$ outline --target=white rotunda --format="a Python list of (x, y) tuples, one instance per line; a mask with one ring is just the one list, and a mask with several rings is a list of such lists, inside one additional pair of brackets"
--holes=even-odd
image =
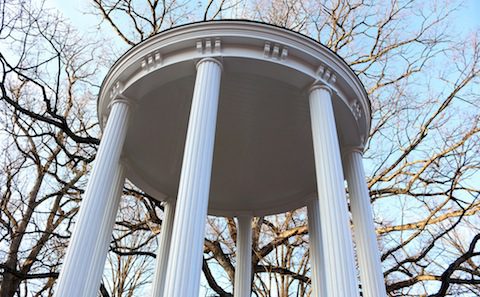
[[(233, 216), (238, 219), (237, 262), (234, 289), (234, 297), (251, 297), (251, 221), (253, 217), (280, 213), (307, 206), (312, 272), (313, 296), (344, 297), (359, 296), (358, 273), (364, 297), (382, 297), (386, 294), (367, 187), (362, 162), (362, 152), (369, 133), (371, 115), (368, 97), (359, 79), (341, 58), (324, 46), (305, 36), (285, 29), (261, 23), (245, 21), (213, 21), (189, 24), (165, 31), (142, 42), (129, 50), (112, 66), (102, 85), (98, 101), (98, 116), (103, 129), (103, 136), (59, 279), (56, 296), (95, 296), (100, 283), (114, 221), (125, 178), (160, 201), (165, 202), (165, 217), (162, 225), (152, 297), (195, 297), (199, 292), (206, 215)], [(355, 236), (359, 273), (356, 267), (350, 223), (350, 212)], [(347, 204), (345, 177), (350, 199), (350, 211)]]

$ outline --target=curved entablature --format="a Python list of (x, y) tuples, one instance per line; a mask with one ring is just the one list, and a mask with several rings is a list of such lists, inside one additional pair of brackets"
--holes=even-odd
[(123, 160), (127, 168), (127, 177), (138, 186), (159, 200), (176, 199), (184, 146), (197, 62), (205, 58), (217, 59), (223, 68), (219, 105), (209, 209), (209, 214), (224, 215), (250, 214), (259, 216), (278, 213), (301, 207), (316, 197), (315, 178), (308, 97), (312, 87), (321, 86), (330, 90), (341, 149), (364, 148), (370, 127), (370, 105), (365, 91), (357, 76), (341, 58), (326, 47), (303, 35), (271, 25), (246, 21), (214, 21), (190, 24), (168, 30), (152, 37), (133, 47), (113, 65), (102, 84), (98, 104), (98, 115), (102, 125), (107, 118), (111, 101), (117, 99), (134, 101), (131, 121), (124, 148)]
[(194, 61), (206, 56), (219, 58), (238, 57), (272, 62), (291, 68), (312, 78), (311, 84), (320, 83), (329, 86), (338, 97), (349, 106), (352, 114), (357, 121), (359, 131), (365, 143), (370, 126), (370, 106), (368, 98), (363, 86), (356, 75), (342, 59), (326, 47), (303, 35), (271, 25), (247, 21), (211, 21), (190, 24), (170, 29), (152, 37), (134, 47), (121, 57), (110, 70), (102, 84), (98, 105), (99, 116), (104, 116), (108, 102), (121, 93), (136, 81), (160, 68), (186, 61)]
[[(133, 47), (112, 67), (102, 85), (98, 105), (98, 115), (104, 132), (93, 170), (84, 195), (77, 222), (59, 278), (55, 296), (92, 296), (98, 290), (107, 249), (126, 177), (157, 200), (164, 201), (163, 215), (152, 296), (197, 296), (199, 291), (207, 214), (237, 217), (236, 260), (234, 290), (235, 296), (251, 296), (252, 218), (290, 211), (306, 206), (308, 219), (313, 291), (322, 296), (359, 296), (359, 287), (351, 231), (353, 220), (362, 290), (365, 295), (382, 297), (386, 294), (372, 215), (361, 155), (370, 123), (370, 111), (367, 97), (358, 78), (337, 55), (312, 40), (293, 32), (264, 24), (242, 21), (220, 21), (186, 25), (159, 34)], [(351, 203), (347, 204), (345, 176)]]

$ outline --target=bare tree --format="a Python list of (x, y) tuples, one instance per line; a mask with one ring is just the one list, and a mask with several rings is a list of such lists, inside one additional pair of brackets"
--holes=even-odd
[(94, 93), (90, 91), (90, 81), (97, 69), (92, 62), (97, 48), (89, 41), (83, 40), (57, 15), (25, 2), (1, 1), (2, 20), (0, 31), (2, 50), (0, 54), (1, 76), (2, 149), (1, 174), (0, 233), (0, 261), (1, 277), (0, 296), (26, 295), (28, 291), (38, 296), (51, 294), (51, 289), (58, 274), (65, 247), (69, 237), (85, 182), (85, 175), (96, 152), (98, 128), (93, 116), (87, 112), (95, 101)]
[[(461, 2), (442, 0), (429, 2), (409, 0), (374, 1), (224, 0), (195, 3), (184, 1), (159, 1), (93, 0), (90, 12), (116, 33), (117, 41), (130, 47), (169, 27), (193, 21), (227, 18), (243, 18), (275, 24), (310, 36), (344, 57), (364, 83), (372, 103), (372, 127), (365, 157), (370, 193), (374, 210), (387, 288), (389, 296), (480, 296), (479, 197), (478, 175), (480, 163), (479, 32), (456, 32), (451, 23)], [(57, 14), (24, 2), (1, 1), (2, 20), (0, 34), (4, 46), (0, 46), (2, 115), (1, 211), (0, 266), (2, 273), (1, 296), (51, 294), (91, 162), (94, 157), (99, 135), (93, 106), (100, 78), (96, 74), (102, 65), (108, 66), (119, 53), (98, 57), (98, 43), (78, 36)], [(256, 218), (253, 228), (253, 291), (256, 296), (307, 296), (311, 293), (307, 226), (305, 208), (280, 215)], [(125, 198), (117, 222), (101, 292), (102, 296), (141, 296), (150, 273), (162, 208), (158, 202), (131, 185), (124, 189)], [(210, 218), (208, 222), (203, 267), (208, 292), (221, 296), (231, 296), (235, 271), (236, 227), (233, 218)]]

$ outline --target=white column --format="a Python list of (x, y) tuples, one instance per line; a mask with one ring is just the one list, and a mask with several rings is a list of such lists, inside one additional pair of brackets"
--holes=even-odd
[(107, 205), (100, 228), (100, 232), (99, 239), (96, 244), (91, 266), (85, 286), (83, 296), (94, 296), (98, 295), (99, 287), (103, 274), (109, 247), (112, 237), (112, 233), (120, 201), (125, 180), (125, 167), (120, 163), (116, 165), (113, 184), (107, 197)]
[(211, 58), (206, 58), (197, 63), (197, 72), (188, 127), (177, 201), (168, 266), (167, 276), (165, 286), (164, 296), (187, 297), (198, 296), (202, 263), (203, 247), (209, 195), (212, 164), (220, 82), (222, 69), (219, 61)]
[[(89, 273), (98, 273), (91, 270), (95, 260), (103, 257), (96, 254), (103, 252), (97, 246), (97, 242), (102, 242), (104, 234), (112, 228), (105, 223), (105, 215), (109, 205), (112, 189), (116, 178), (118, 182), (118, 167), (128, 125), (129, 105), (125, 97), (112, 102), (111, 110), (96, 157), (94, 166), (77, 218), (75, 229), (70, 240), (64, 263), (59, 278), (55, 296), (61, 297), (65, 296), (74, 297), (86, 296), (84, 292)], [(99, 270), (104, 267), (94, 266)]]
[(327, 297), (326, 291), (325, 268), (325, 262), (323, 254), (323, 247), (319, 203), (318, 198), (309, 202), (307, 206), (309, 241), (309, 247), (311, 260), (312, 276), (311, 283), (313, 291), (312, 297)]
[(386, 289), (384, 280), (375, 230), (368, 188), (367, 187), (362, 160), (362, 152), (354, 149), (345, 154), (345, 172), (348, 186), (355, 237), (358, 262), (363, 295), (365, 297), (387, 297)]
[(152, 285), (152, 290), (151, 297), (162, 297), (165, 284), (166, 275), (170, 249), (170, 246), (172, 238), (173, 223), (175, 212), (175, 203), (171, 201), (164, 202), (164, 216), (162, 222), (159, 241), (158, 246), (156, 257), (156, 264), (153, 284)]
[(340, 153), (330, 89), (324, 86), (316, 85), (311, 89), (309, 98), (310, 106), (313, 142), (318, 192), (320, 207), (321, 225), (326, 275), (326, 296), (333, 296), (352, 297), (360, 295), (357, 283), (357, 276), (353, 253), (353, 245), (350, 227), (349, 218)]
[(251, 286), (252, 264), (252, 216), (247, 215), (237, 217), (237, 244), (236, 265), (235, 272), (234, 293), (234, 297), (251, 297)]

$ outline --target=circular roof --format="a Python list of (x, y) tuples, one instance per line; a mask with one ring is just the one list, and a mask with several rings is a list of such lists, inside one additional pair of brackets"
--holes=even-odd
[(279, 213), (301, 207), (316, 196), (316, 187), (308, 97), (308, 90), (315, 82), (331, 87), (337, 129), (341, 148), (363, 147), (370, 127), (370, 110), (368, 98), (360, 81), (344, 61), (326, 47), (303, 35), (271, 25), (246, 21), (215, 21), (190, 24), (174, 28), (154, 36), (132, 48), (118, 60), (110, 70), (102, 85), (98, 103), (98, 116), (102, 124), (108, 116), (108, 105), (119, 94), (134, 102), (122, 158), (127, 168), (127, 178), (158, 200), (176, 200), (180, 175), (189, 113), (194, 86), (196, 62), (205, 57), (214, 57), (223, 63), (209, 204), (209, 214), (232, 216), (248, 213), (257, 216)]

